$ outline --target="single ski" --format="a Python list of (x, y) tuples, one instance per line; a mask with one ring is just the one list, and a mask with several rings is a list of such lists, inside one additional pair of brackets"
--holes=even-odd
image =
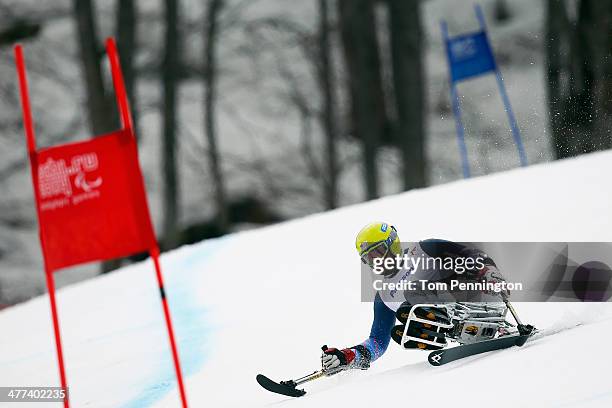
[(293, 397), (299, 397), (304, 395), (305, 391), (301, 389), (297, 389), (295, 382), (291, 381), (282, 381), (278, 383), (259, 373), (256, 377), (256, 381), (265, 389), (271, 392), (288, 396)]
[[(297, 386), (323, 377), (331, 376), (343, 371), (343, 368), (337, 367), (338, 368), (328, 370), (322, 369), (302, 377), (292, 380), (281, 381), (280, 383), (276, 382), (261, 374), (256, 375), (256, 381), (265, 389), (271, 392), (292, 397), (300, 397), (306, 394), (306, 391), (302, 389), (297, 389)], [(327, 345), (323, 345), (321, 349), (324, 351), (328, 349)]]
[(456, 360), (475, 355), (491, 351), (504, 349), (514, 346), (522, 346), (531, 335), (532, 333), (522, 334), (510, 335), (490, 340), (469, 344), (462, 345), (452, 348), (433, 351), (428, 356), (429, 363), (434, 366), (440, 366)]
[(328, 371), (320, 370), (300, 378), (293, 380), (281, 381), (280, 383), (276, 382), (261, 374), (256, 375), (256, 380), (262, 387), (271, 392), (293, 397), (300, 397), (307, 393), (305, 390), (296, 388), (297, 386), (322, 377), (333, 375), (341, 371), (342, 370), (336, 370)]

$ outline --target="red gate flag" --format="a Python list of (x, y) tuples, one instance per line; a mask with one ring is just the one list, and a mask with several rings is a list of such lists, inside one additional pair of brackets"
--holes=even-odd
[[(39, 224), (40, 237), (52, 315), (61, 385), (66, 390), (67, 385), (56, 300), (53, 273), (62, 268), (88, 262), (113, 259), (147, 251), (153, 260), (161, 297), (182, 407), (187, 408), (187, 402), (176, 344), (159, 261), (159, 251), (150, 217), (129, 106), (114, 39), (108, 38), (106, 44), (122, 127), (120, 130), (85, 141), (61, 145), (37, 150), (29, 98), (23, 51), (20, 45), (15, 45), (15, 59), (17, 68), (26, 136)], [(64, 401), (65, 408), (70, 407), (67, 395)]]
[(86, 141), (39, 150), (33, 157), (33, 167), (40, 214), (41, 238), (44, 243), (47, 265), (53, 271), (65, 267), (92, 261), (113, 259), (152, 249), (156, 244), (148, 211), (138, 159), (135, 139), (128, 131), (122, 130)]

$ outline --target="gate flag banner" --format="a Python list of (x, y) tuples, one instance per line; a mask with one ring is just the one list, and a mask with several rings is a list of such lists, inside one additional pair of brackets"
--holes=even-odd
[(85, 141), (40, 150), (35, 153), (33, 163), (34, 181), (38, 194), (41, 230), (41, 238), (44, 242), (46, 261), (50, 270), (55, 271), (61, 268), (92, 261), (107, 260), (144, 252), (157, 246), (149, 217), (141, 173), (138, 162), (135, 138), (124, 129), (116, 132)]
[(52, 318), (61, 387), (65, 389), (64, 407), (69, 408), (69, 399), (53, 273), (59, 269), (88, 262), (108, 260), (146, 251), (151, 256), (159, 289), (182, 407), (187, 408), (187, 401), (178, 352), (165, 290), (159, 258), (159, 250), (149, 212), (143, 178), (140, 169), (136, 142), (128, 100), (121, 72), (117, 49), (113, 38), (106, 40), (106, 46), (121, 123), (120, 130), (84, 141), (37, 149), (22, 46), (14, 46), (23, 117), (39, 224), (39, 232)]
[(477, 32), (477, 33), (459, 36), (448, 40), (447, 55), (450, 64), (451, 76), (451, 81), (456, 82), (496, 70), (494, 57), (484, 32)]

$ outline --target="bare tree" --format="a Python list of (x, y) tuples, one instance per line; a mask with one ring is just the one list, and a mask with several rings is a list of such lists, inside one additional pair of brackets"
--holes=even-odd
[(420, 9), (420, 0), (409, 1), (399, 0), (388, 0), (390, 25), (389, 23), (393, 74), (393, 80), (397, 117), (397, 122), (395, 128), (397, 142), (402, 154), (403, 168), (402, 174), (404, 190), (426, 186), (425, 128), (424, 130), (425, 102), (422, 42), (423, 38)]
[(217, 81), (216, 46), (218, 42), (219, 32), (219, 16), (224, 4), (223, 0), (209, 0), (205, 24), (206, 30), (206, 38), (204, 42), (204, 90), (205, 96), (204, 101), (205, 133), (209, 147), (208, 151), (210, 171), (215, 193), (215, 200), (218, 228), (223, 232), (227, 232), (229, 228), (229, 223), (223, 173), (221, 169), (220, 159), (218, 150), (217, 139), (216, 114), (215, 110), (217, 101)]
[(179, 180), (176, 156), (177, 150), (176, 130), (177, 120), (177, 86), (179, 75), (180, 63), (178, 23), (179, 18), (178, 13), (179, 7), (178, 0), (165, 0), (166, 26), (165, 34), (164, 53), (162, 68), (163, 105), (163, 174), (164, 182), (163, 203), (164, 221), (163, 219), (164, 245), (167, 249), (174, 247), (178, 241), (178, 220), (180, 208), (179, 201)]
[(336, 100), (334, 92), (334, 84), (333, 65), (331, 59), (330, 30), (329, 5), (329, 0), (319, 0), (318, 4), (319, 14), (319, 31), (318, 35), (319, 47), (318, 81), (323, 99), (321, 118), (322, 127), (324, 131), (326, 140), (326, 160), (327, 176), (325, 188), (325, 199), (327, 208), (332, 209), (338, 206), (338, 190), (337, 186), (338, 170), (336, 144), (337, 131), (336, 122), (337, 118), (336, 109)]
[(119, 0), (117, 4), (116, 30), (117, 34), (118, 49), (126, 90), (131, 108), (134, 132), (139, 138), (138, 123), (138, 108), (136, 88), (136, 76), (134, 64), (134, 60), (137, 49), (137, 14), (136, 5), (134, 0)]
[[(338, 137), (337, 113), (331, 38), (334, 29), (330, 16), (331, 0), (318, 1), (319, 23), (316, 31), (298, 21), (292, 21), (284, 16), (275, 16), (258, 19), (247, 25), (247, 30), (252, 41), (263, 49), (270, 50), (276, 62), (279, 77), (285, 81), (285, 85), (280, 93), (283, 103), (294, 108), (300, 119), (300, 157), (304, 162), (306, 174), (316, 185), (315, 189), (308, 188), (308, 193), (301, 189), (299, 194), (308, 194), (325, 208), (334, 208), (338, 207), (337, 179), (341, 171), (336, 145)], [(296, 69), (295, 60), (284, 55), (284, 46), (298, 49), (305, 63), (300, 65), (299, 69), (306, 67), (312, 77), (312, 85)], [(325, 137), (325, 143), (322, 150), (316, 148), (314, 139), (313, 124), (318, 121)], [(322, 98), (319, 107), (312, 91), (313, 85)], [(250, 54), (251, 58), (257, 59), (256, 54)]]
[(342, 39), (351, 101), (351, 121), (352, 133), (363, 143), (364, 171), (367, 199), (372, 199), (378, 197), (378, 171), (376, 159), (381, 138), (386, 134), (387, 121), (381, 71), (380, 53), (376, 35), (376, 25), (373, 0), (339, 0), (338, 4)]

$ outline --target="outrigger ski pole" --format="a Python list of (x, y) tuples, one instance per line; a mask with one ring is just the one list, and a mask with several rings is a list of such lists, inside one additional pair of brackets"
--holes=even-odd
[[(293, 397), (300, 397), (307, 393), (305, 390), (296, 388), (297, 386), (317, 379), (326, 376), (330, 376), (342, 371), (341, 369), (331, 370), (326, 370), (322, 369), (294, 380), (281, 381), (280, 384), (259, 373), (256, 377), (257, 382), (264, 388), (269, 391), (280, 394)], [(321, 347), (323, 351), (327, 350), (327, 346), (325, 345)]]
[[(517, 324), (517, 328), (521, 336), (525, 336), (531, 334), (535, 329), (535, 327), (531, 325), (524, 325), (521, 321), (515, 309), (506, 296), (503, 296), (504, 303), (510, 311), (514, 318)], [(526, 342), (527, 338), (526, 336), (520, 343), (522, 344), (515, 344), (518, 346), (522, 346)]]

